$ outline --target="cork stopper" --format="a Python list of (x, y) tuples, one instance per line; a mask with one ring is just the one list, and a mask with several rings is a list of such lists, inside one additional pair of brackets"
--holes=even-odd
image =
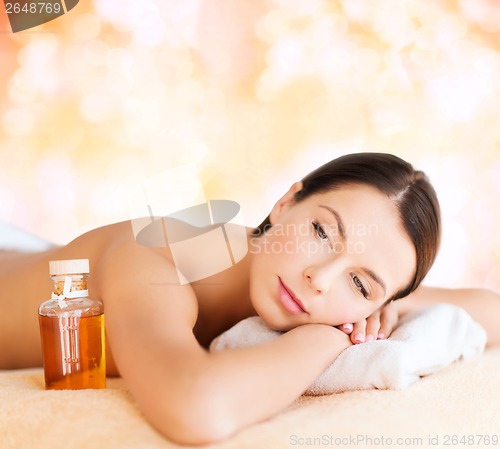
[(89, 266), (89, 259), (73, 259), (71, 260), (67, 260), (49, 261), (49, 270), (51, 276), (63, 275), (80, 274), (86, 274), (90, 273)]

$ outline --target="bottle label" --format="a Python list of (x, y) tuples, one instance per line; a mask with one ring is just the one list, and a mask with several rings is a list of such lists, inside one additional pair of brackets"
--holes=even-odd
[(66, 308), (68, 304), (67, 304), (65, 300), (66, 298), (71, 299), (80, 297), (84, 297), (88, 296), (88, 290), (81, 290), (71, 291), (72, 279), (70, 276), (66, 276), (65, 279), (63, 289), (63, 293), (59, 295), (53, 292), (52, 295), (52, 299), (56, 299), (60, 308)]

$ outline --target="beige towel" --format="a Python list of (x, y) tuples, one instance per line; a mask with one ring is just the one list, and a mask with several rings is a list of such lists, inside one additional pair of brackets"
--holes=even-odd
[[(353, 345), (342, 352), (335, 361), (311, 386), (306, 393), (313, 395), (328, 394), (350, 390), (373, 389), (403, 389), (418, 380), (458, 360), (472, 357), (484, 351), (486, 340), (486, 331), (461, 308), (447, 304), (436, 304), (406, 315), (400, 322), (389, 339)], [(215, 339), (209, 349), (215, 351), (224, 349), (250, 346), (271, 341), (279, 336), (280, 332), (269, 329), (259, 317), (251, 317), (239, 323)]]
[[(455, 363), (404, 390), (365, 390), (325, 396), (302, 396), (276, 417), (251, 426), (233, 437), (218, 444), (210, 445), (210, 449), (250, 449), (259, 448), (288, 449), (292, 447), (357, 449), (366, 448), (382, 449), (392, 447), (411, 448), (467, 447), (463, 445), (452, 445), (452, 438), (465, 437), (465, 441), (473, 441), (471, 448), (498, 448), (500, 437), (498, 429), (500, 418), (500, 347), (485, 350), (484, 355), (462, 363)], [(149, 424), (139, 412), (122, 379), (108, 379), (107, 390), (44, 391), (43, 372), (41, 368), (34, 370), (0, 371), (0, 449), (187, 449), (163, 439)], [(392, 438), (392, 444), (380, 444), (381, 438)], [(411, 442), (396, 445), (398, 437)], [(305, 444), (316, 438), (323, 443)], [(376, 443), (368, 444), (371, 437)]]
[[(460, 363), (453, 364), (403, 390), (365, 390), (325, 396), (302, 396), (276, 417), (251, 426), (228, 440), (210, 446), (210, 449), (235, 449), (309, 447), (375, 448), (402, 447), (434, 448), (452, 446), (452, 438), (464, 438), (468, 442), (473, 441), (472, 447), (498, 448), (499, 441), (498, 423), (500, 419), (500, 347), (487, 350), (482, 356)], [(122, 379), (108, 379), (106, 390), (44, 391), (43, 370), (39, 368), (34, 370), (0, 371), (0, 449), (186, 449), (162, 438), (142, 416)], [(390, 437), (393, 444), (380, 444), (382, 437), (386, 442)], [(321, 441), (313, 445), (311, 441)], [(400, 438), (404, 443), (397, 444)]]

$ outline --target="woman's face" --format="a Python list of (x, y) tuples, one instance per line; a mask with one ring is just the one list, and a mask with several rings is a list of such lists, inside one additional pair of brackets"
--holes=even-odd
[(249, 251), (251, 255), (250, 294), (254, 309), (271, 329), (288, 330), (305, 323), (321, 323), (335, 326), (345, 323), (353, 323), (369, 316), (387, 300), (411, 281), (416, 268), (416, 254), (412, 243), (402, 226), (396, 207), (388, 197), (372, 187), (361, 185), (346, 186), (329, 192), (313, 195), (298, 203), (293, 202), (294, 193), (302, 188), (302, 183), (296, 183), (275, 205), (270, 215), (272, 227), (262, 236), (250, 238)]

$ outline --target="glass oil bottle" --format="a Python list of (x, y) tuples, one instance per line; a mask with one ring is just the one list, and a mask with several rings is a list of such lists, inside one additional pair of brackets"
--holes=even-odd
[(87, 285), (89, 274), (89, 263), (88, 259), (49, 261), (50, 276), (54, 283), (54, 289), (51, 299), (41, 304), (38, 310), (46, 388), (58, 390), (65, 389), (96, 389), (105, 388), (106, 384), (105, 334), (104, 323), (104, 311), (102, 302), (88, 297)]

